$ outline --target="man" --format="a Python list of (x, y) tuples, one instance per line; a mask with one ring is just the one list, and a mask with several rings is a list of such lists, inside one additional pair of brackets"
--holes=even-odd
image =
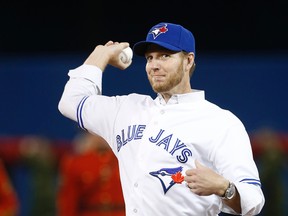
[(147, 35), (146, 40), (137, 43), (132, 47), (135, 54), (146, 58), (146, 73), (153, 90), (158, 94), (154, 100), (150, 96), (133, 93), (128, 95), (111, 97), (101, 95), (102, 74), (108, 64), (123, 70), (130, 66), (131, 62), (125, 63), (121, 62), (118, 56), (123, 49), (130, 45), (126, 42), (121, 43), (110, 41), (104, 45), (98, 45), (86, 60), (83, 65), (69, 72), (70, 79), (67, 83), (59, 104), (59, 109), (62, 114), (71, 119), (78, 122), (79, 126), (91, 133), (100, 135), (108, 142), (118, 159), (125, 203), (126, 215), (170, 216), (197, 215), (218, 215), (221, 211), (232, 214), (255, 215), (260, 212), (264, 204), (264, 200), (257, 168), (253, 159), (251, 147), (248, 135), (241, 121), (230, 112), (221, 108), (205, 99), (204, 91), (192, 89), (190, 79), (195, 68), (195, 42), (193, 34), (188, 30), (180, 25), (171, 23), (159, 23), (151, 28)]

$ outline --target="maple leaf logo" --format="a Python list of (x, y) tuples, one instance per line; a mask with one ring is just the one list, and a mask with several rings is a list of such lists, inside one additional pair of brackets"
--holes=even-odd
[(180, 171), (178, 172), (177, 173), (172, 175), (171, 177), (175, 183), (181, 184), (184, 180), (184, 176), (182, 175)]

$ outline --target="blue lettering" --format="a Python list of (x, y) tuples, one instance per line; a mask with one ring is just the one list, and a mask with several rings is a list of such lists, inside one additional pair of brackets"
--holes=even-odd
[[(177, 160), (182, 163), (186, 163), (188, 161), (188, 157), (193, 155), (192, 154), (192, 153), (190, 149), (186, 148), (184, 149), (183, 149), (180, 156), (178, 156), (180, 155), (176, 156)], [(182, 154), (183, 157), (181, 157)]]
[(182, 142), (179, 146), (179, 144), (181, 141), (177, 138), (176, 142), (173, 148), (170, 152), (170, 153), (172, 156), (175, 152), (176, 151), (182, 148), (186, 147), (187, 146), (183, 143)]
[(120, 132), (122, 132), (122, 140), (123, 146), (128, 142), (127, 139), (125, 141), (125, 133), (124, 129)]
[[(122, 148), (124, 146), (128, 143), (134, 140), (142, 139), (144, 130), (145, 130), (146, 126), (147, 125), (131, 125), (127, 127), (127, 131), (126, 132), (123, 128), (121, 131), (121, 135), (116, 135), (117, 151), (119, 152)], [(175, 143), (173, 147), (170, 151), (169, 153), (170, 155), (174, 156), (176, 152), (181, 151), (180, 154), (176, 154), (176, 159), (181, 163), (186, 163), (188, 160), (192, 155), (191, 149), (187, 148), (187, 147), (185, 143), (181, 142), (181, 140), (177, 138)], [(164, 149), (168, 152), (171, 141), (173, 137), (173, 134), (163, 137), (162, 136), (165, 131), (166, 130), (160, 129), (158, 133), (155, 137), (151, 136), (148, 140), (152, 143), (154, 143), (158, 146), (164, 145)]]
[(164, 148), (167, 152), (168, 150), (168, 149), (172, 136), (172, 134), (170, 134), (170, 135), (164, 138), (159, 142), (158, 141), (157, 146), (159, 146), (163, 144), (164, 146)]
[(127, 134), (128, 138), (127, 141), (130, 142), (133, 138), (135, 135), (135, 131), (136, 125), (133, 125), (132, 133), (131, 130), (131, 126), (128, 126), (128, 133), (127, 131), (128, 136)]
[(164, 130), (161, 129), (156, 137), (156, 138), (153, 139), (151, 136), (149, 139), (149, 141), (153, 143), (156, 143), (159, 139), (162, 134), (163, 134)]
[(141, 139), (143, 136), (143, 131), (145, 130), (146, 126), (147, 125), (138, 125), (135, 136), (134, 135), (134, 139)]
[[(121, 135), (116, 135), (117, 148), (118, 152), (119, 152), (121, 148), (129, 142), (133, 140), (141, 139), (143, 136), (143, 131), (145, 130), (146, 126), (146, 125), (132, 125), (128, 126), (127, 133), (123, 128), (121, 131)], [(127, 139), (126, 137), (127, 135)]]
[(117, 148), (118, 153), (123, 145), (122, 144), (120, 135), (118, 135), (116, 136)]

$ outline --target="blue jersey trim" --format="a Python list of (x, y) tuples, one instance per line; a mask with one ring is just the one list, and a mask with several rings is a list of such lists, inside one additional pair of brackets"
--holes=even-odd
[(86, 127), (85, 129), (82, 116), (82, 112), (83, 106), (85, 102), (89, 96), (84, 96), (86, 97), (83, 97), (79, 104), (77, 108), (77, 120), (79, 127), (85, 130), (86, 130)]
[(261, 184), (260, 180), (256, 179), (252, 179), (251, 177), (251, 179), (247, 178), (248, 179), (242, 179), (240, 182), (251, 184), (260, 186), (261, 188)]

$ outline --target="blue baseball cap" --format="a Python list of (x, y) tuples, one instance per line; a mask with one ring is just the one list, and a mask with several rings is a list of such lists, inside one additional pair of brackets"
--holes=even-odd
[(189, 52), (193, 52), (195, 56), (195, 40), (193, 34), (188, 30), (182, 26), (177, 24), (162, 22), (152, 27), (147, 35), (146, 40), (135, 43), (133, 47), (133, 51), (136, 55), (143, 56), (144, 56), (147, 49), (150, 44), (156, 44), (169, 50), (178, 52), (182, 51)]

